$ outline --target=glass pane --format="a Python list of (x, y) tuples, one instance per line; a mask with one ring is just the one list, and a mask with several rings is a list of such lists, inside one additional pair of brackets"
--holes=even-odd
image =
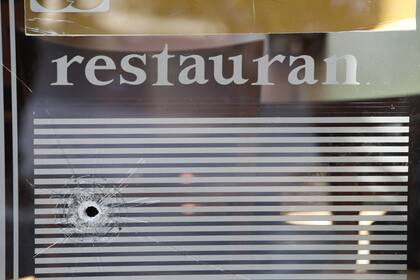
[[(288, 1), (109, 1), (41, 1), (2, 1), (3, 68), (4, 128), (0, 126), (0, 147), (4, 147), (0, 176), (5, 185), (0, 202), (2, 216), (6, 221), (0, 224), (3, 261), (0, 266), (1, 279), (83, 280), (99, 279), (314, 280), (414, 280), (420, 264), (418, 235), (419, 192), (417, 186), (420, 41), (417, 31), (401, 31), (414, 28), (414, 1)], [(361, 29), (375, 32), (318, 33), (322, 31), (356, 31)], [(119, 20), (110, 20), (119, 6)], [(252, 8), (251, 24), (245, 10)], [(400, 31), (376, 32), (386, 28)]]

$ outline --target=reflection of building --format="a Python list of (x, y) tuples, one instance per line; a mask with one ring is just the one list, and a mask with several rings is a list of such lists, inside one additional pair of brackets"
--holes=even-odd
[[(165, 0), (120, 0), (112, 2), (110, 12), (106, 13), (91, 14), (87, 17), (79, 14), (31, 13), (28, 7), (28, 32), (33, 34), (40, 33), (57, 32), (90, 34), (94, 33), (105, 34), (210, 34), (245, 33), (316, 32), (352, 30), (389, 29), (415, 29), (415, 0), (379, 0), (375, 1), (355, 0), (351, 1), (343, 0), (302, 0), (298, 1), (290, 0), (215, 0), (211, 1), (203, 0), (181, 0), (177, 1)], [(61, 4), (56, 0), (42, 0), (46, 3), (52, 2)]]

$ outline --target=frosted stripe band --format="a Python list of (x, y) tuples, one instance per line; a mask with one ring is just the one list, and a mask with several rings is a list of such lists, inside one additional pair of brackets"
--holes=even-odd
[(176, 148), (105, 148), (93, 149), (89, 148), (75, 149), (34, 149), (34, 155), (72, 155), (95, 154), (99, 152), (102, 154), (189, 154), (187, 153), (198, 154), (225, 153), (233, 154), (234, 153), (280, 153), (408, 153), (408, 147), (390, 146), (358, 146), (356, 147), (274, 147), (250, 147), (242, 148), (238, 147), (222, 148), (206, 147), (208, 148), (186, 148), (182, 147)]
[[(194, 188), (189, 187), (161, 187), (151, 186), (142, 188), (132, 187), (125, 187), (119, 190), (119, 194), (138, 194), (142, 196), (149, 194), (154, 194), (171, 193), (175, 194), (180, 193), (191, 193), (195, 194), (200, 193), (208, 194), (221, 193), (235, 193), (239, 196), (249, 193), (257, 193), (261, 194), (269, 192), (270, 193), (276, 193), (287, 192), (300, 193), (302, 192), (307, 193), (326, 192), (330, 193), (347, 192), (361, 192), (365, 193), (374, 192), (408, 192), (408, 186), (382, 186), (378, 185), (366, 186), (280, 186), (263, 187), (261, 186), (247, 186), (227, 187), (223, 186), (194, 186)], [(35, 195), (52, 195), (50, 196), (64, 195), (76, 192), (58, 187), (46, 187), (39, 185), (35, 190)], [(89, 187), (80, 187), (82, 191), (97, 193), (97, 189)]]
[[(300, 202), (304, 201), (308, 204), (312, 202), (390, 202), (394, 203), (403, 202), (408, 202), (408, 199), (406, 195), (394, 196), (359, 196), (356, 195), (352, 196), (271, 196), (257, 197), (253, 196), (227, 197), (223, 196), (215, 197), (184, 197), (180, 196), (174, 197), (160, 197), (155, 199), (147, 198), (143, 199), (121, 198), (110, 198), (106, 200), (105, 204), (110, 204), (114, 203), (119, 204), (124, 203), (137, 205), (146, 207), (150, 204), (165, 203), (213, 203), (222, 202), (226, 203), (243, 202)], [(71, 203), (72, 198), (67, 198), (35, 199), (35, 205), (53, 205)]]
[[(267, 245), (248, 245), (240, 247), (236, 246), (223, 245), (223, 246), (212, 245), (210, 246), (176, 246), (178, 252), (186, 251), (190, 252), (199, 251), (209, 251), (213, 252), (224, 251), (232, 251), (236, 252), (257, 250), (261, 251), (265, 250), (269, 252), (277, 250), (289, 251), (320, 251), (318, 252), (327, 251), (351, 251), (366, 250), (391, 251), (403, 251), (407, 250), (407, 245), (367, 245), (369, 246), (361, 245), (289, 245), (285, 246)], [(89, 253), (93, 252), (102, 253), (111, 252), (115, 253), (120, 252), (120, 253), (137, 252), (164, 252), (168, 251), (173, 252), (172, 246), (131, 246), (129, 247), (85, 247), (61, 248), (53, 247), (48, 250), (48, 254), (69, 253)], [(45, 252), (44, 248), (38, 248), (34, 250), (36, 254)]]
[(116, 188), (121, 185), (130, 184), (163, 183), (173, 184), (178, 183), (182, 184), (203, 183), (250, 183), (254, 182), (263, 183), (275, 183), (281, 182), (285, 183), (294, 182), (363, 182), (396, 182), (405, 183), (409, 180), (407, 176), (317, 176), (294, 176), (272, 177), (265, 176), (257, 177), (244, 176), (242, 177), (195, 177), (181, 178), (177, 177), (169, 178), (131, 178), (127, 177), (123, 178), (88, 178), (80, 180), (74, 179), (34, 179), (35, 185), (70, 185), (88, 184), (115, 185)]
[(148, 138), (89, 138), (75, 139), (71, 138), (41, 139), (34, 139), (34, 145), (104, 145), (145, 144), (242, 144), (275, 143), (279, 144), (280, 143), (407, 143), (409, 138), (404, 136), (400, 137), (386, 136), (384, 137), (268, 137), (220, 137), (198, 138), (171, 138), (153, 139), (153, 141)]
[(187, 158), (183, 157), (171, 158), (143, 158), (139, 162), (139, 158), (76, 158), (42, 159), (36, 158), (33, 162), (37, 165), (79, 165), (89, 164), (93, 165), (102, 164), (134, 164), (138, 165), (143, 164), (172, 164), (176, 163), (180, 164), (193, 163), (342, 163), (346, 162), (353, 163), (371, 162), (384, 163), (390, 162), (397, 163), (408, 163), (408, 156), (352, 156), (342, 157), (338, 156), (332, 157), (326, 157), (322, 156), (316, 157), (250, 157), (242, 156), (240, 157), (195, 157)]
[(401, 126), (385, 126), (363, 127), (308, 127), (271, 127), (267, 128), (259, 127), (253, 127), (239, 128), (231, 127), (195, 128), (117, 128), (89, 128), (67, 129), (63, 128), (45, 129), (34, 129), (35, 135), (112, 135), (131, 134), (135, 135), (140, 134), (223, 134), (221, 133), (229, 134), (248, 133), (252, 134), (261, 133), (269, 134), (280, 133), (335, 133), (333, 134), (342, 133), (409, 133), (409, 127)]
[[(342, 255), (337, 254), (331, 255), (322, 254), (316, 255), (317, 254), (307, 255), (302, 254), (300, 255), (289, 255), (263, 254), (261, 255), (219, 255), (215, 256), (199, 255), (189, 255), (193, 258), (203, 261), (241, 261), (239, 260), (246, 261), (290, 261), (294, 260), (299, 261), (311, 260), (316, 261), (328, 261), (345, 260), (354, 261), (362, 259), (367, 260), (385, 261), (389, 260), (398, 261), (406, 261), (406, 257), (403, 255), (397, 255), (393, 254), (387, 255), (376, 255), (372, 254), (361, 256), (356, 254)], [(101, 256), (100, 258), (105, 262), (132, 262), (175, 261), (184, 261), (186, 260), (185, 256), (164, 256), (119, 256), (118, 257), (112, 256)], [(41, 258), (36, 259), (36, 264), (62, 264), (80, 262), (96, 262), (98, 258), (96, 257), (82, 257), (80, 256), (76, 258), (63, 258), (59, 257)]]
[[(248, 264), (246, 265), (222, 265), (218, 266), (226, 270), (278, 270), (276, 271), (285, 270), (295, 270), (297, 269), (302, 271), (309, 270), (320, 270), (324, 271), (329, 270), (355, 270), (359, 269), (368, 270), (380, 270), (384, 271), (389, 270), (407, 270), (407, 265), (353, 265), (340, 264), (314, 265), (310, 264), (298, 265), (281, 265), (277, 264), (269, 265), (265, 264), (265, 265), (258, 264), (256, 265)], [(162, 265), (157, 267), (155, 266), (128, 266), (108, 267), (104, 266), (98, 267), (77, 267), (77, 270), (73, 268), (35, 268), (35, 273), (60, 273), (77, 271), (78, 273), (87, 272), (114, 272), (117, 268), (119, 272), (128, 271), (138, 272), (153, 271), (157, 271), (161, 272), (166, 271), (202, 271), (215, 270), (211, 266), (205, 264), (201, 265), (166, 266)]]
[(259, 118), (110, 118), (105, 118), (65, 119), (66, 118), (58, 119), (49, 118), (47, 119), (34, 119), (34, 125), (68, 125), (75, 124), (94, 125), (103, 124), (107, 125), (118, 124), (138, 124), (136, 125), (143, 124), (251, 124), (284, 123), (291, 123), (295, 124), (304, 123), (409, 123), (409, 117), (318, 117), (303, 118), (295, 117), (291, 118), (265, 117)]
[[(118, 232), (123, 233), (146, 233), (155, 232), (164, 233), (171, 232), (169, 233), (186, 232), (237, 232), (242, 231), (246, 232), (251, 231), (267, 232), (274, 231), (320, 231), (406, 231), (408, 226), (402, 225), (371, 225), (367, 226), (351, 225), (320, 225), (312, 226), (308, 225), (306, 226), (286, 225), (274, 226), (270, 225), (258, 226), (177, 226), (155, 227), (147, 227), (147, 222), (142, 224), (146, 226), (128, 227), (123, 228)], [(63, 234), (63, 230), (59, 228), (35, 228), (35, 234), (39, 235), (44, 234)], [(86, 229), (85, 233), (97, 233), (100, 228), (100, 227)], [(238, 246), (234, 246), (239, 250)]]
[(300, 172), (304, 173), (315, 172), (346, 172), (369, 173), (408, 173), (408, 166), (362, 166), (330, 167), (321, 166), (323, 167), (206, 167), (183, 167), (179, 168), (173, 167), (158, 168), (143, 168), (139, 167), (138, 169), (126, 168), (82, 168), (60, 169), (56, 168), (52, 169), (35, 169), (35, 175), (67, 175), (90, 174), (140, 174), (185, 173), (244, 173), (248, 172), (253, 173), (295, 173)]
[[(403, 242), (407, 241), (407, 237), (404, 235), (343, 235), (336, 234), (332, 235), (318, 235), (314, 234), (308, 235), (278, 235), (269, 234), (265, 235), (240, 235), (234, 236), (228, 235), (210, 236), (197, 236), (193, 235), (175, 236), (154, 236), (152, 241), (148, 236), (137, 236), (125, 237), (119, 236), (117, 240), (119, 242), (179, 242), (183, 241), (187, 242), (208, 241), (206, 242), (217, 241), (315, 241), (321, 242), (326, 241), (357, 241), (361, 240), (378, 241), (398, 241)], [(56, 243), (61, 244), (70, 244), (68, 238), (37, 238), (35, 245), (51, 245)], [(88, 237), (86, 238), (75, 238), (73, 243), (82, 244), (91, 243), (93, 239)], [(112, 238), (105, 237), (103, 238), (97, 238), (98, 243), (99, 242), (109, 243)]]

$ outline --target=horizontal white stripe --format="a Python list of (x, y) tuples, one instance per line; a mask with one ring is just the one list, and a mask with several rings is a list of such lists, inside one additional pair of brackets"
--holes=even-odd
[(285, 264), (287, 265), (279, 264), (261, 264), (231, 265), (233, 264), (225, 265), (219, 265), (215, 266), (203, 264), (198, 264), (196, 265), (184, 265), (178, 266), (174, 265), (146, 266), (126, 266), (110, 267), (106, 266), (92, 267), (79, 267), (75, 268), (71, 267), (57, 268), (35, 268), (35, 273), (65, 273), (98, 272), (113, 272), (117, 271), (122, 272), (140, 272), (153, 271), (157, 272), (168, 271), (204, 271), (213, 270), (218, 267), (224, 270), (302, 270), (320, 270), (324, 271), (329, 270), (356, 270), (360, 269), (367, 270), (381, 270), (385, 271), (392, 270), (407, 270), (407, 265), (381, 264), (383, 265), (376, 264), (366, 265), (344, 264)]
[(74, 185), (85, 184), (116, 185), (115, 187), (121, 186), (127, 184), (164, 183), (174, 184), (178, 183), (182, 184), (203, 183), (271, 183), (278, 183), (305, 182), (309, 183), (320, 182), (379, 182), (395, 182), (406, 183), (408, 180), (408, 176), (282, 176), (278, 177), (272, 176), (262, 176), (252, 177), (248, 176), (234, 177), (189, 177), (183, 178), (182, 176), (178, 177), (148, 178), (131, 178), (127, 176), (126, 178), (89, 178), (73, 179), (69, 178), (47, 179), (34, 179), (34, 185)]
[[(408, 226), (402, 225), (371, 225), (367, 226), (351, 225), (318, 225), (320, 226), (309, 225), (303, 226), (289, 225), (271, 226), (273, 225), (257, 226), (228, 226), (177, 226), (155, 227), (149, 227), (145, 226), (141, 227), (123, 227), (117, 232), (122, 233), (140, 233), (159, 232), (163, 233), (190, 232), (210, 232), (214, 231), (227, 232), (232, 232), (263, 231), (261, 232), (270, 231), (327, 231), (406, 231)], [(35, 234), (63, 234), (63, 228), (35, 228)], [(100, 227), (96, 226), (82, 231), (86, 233), (97, 233)], [(68, 230), (67, 233), (72, 231)], [(75, 231), (76, 234), (79, 231)]]
[(293, 251), (349, 251), (368, 250), (391, 251), (403, 251), (407, 249), (407, 245), (305, 245), (290, 244), (286, 245), (218, 245), (196, 246), (140, 246), (118, 247), (85, 247), (59, 248), (53, 247), (46, 250), (43, 248), (35, 248), (35, 254), (44, 253), (52, 254), (73, 253), (101, 253), (112, 252), (116, 253), (119, 252), (123, 253), (128, 252), (160, 252), (173, 251), (175, 248), (181, 255), (183, 251), (209, 251), (213, 252), (222, 251), (232, 251), (236, 252), (253, 250), (270, 251), (278, 250)]
[(61, 169), (57, 168), (51, 169), (34, 169), (34, 175), (66, 175), (95, 174), (164, 174), (174, 173), (178, 174), (183, 173), (298, 173), (321, 172), (340, 172), (349, 173), (353, 172), (360, 173), (404, 173), (408, 172), (408, 166), (325, 166), (314, 167), (312, 166), (304, 167), (176, 167), (154, 168), (141, 168), (141, 166), (138, 168), (69, 168)]
[(34, 119), (34, 125), (60, 125), (83, 124), (87, 125), (104, 124), (126, 124), (124, 125), (133, 124), (263, 124), (286, 123), (409, 123), (409, 117), (308, 117), (259, 117), (255, 118), (93, 118), (75, 119), (56, 118)]
[[(292, 274), (263, 274), (259, 275), (253, 274), (240, 274), (234, 275), (227, 273), (224, 275), (199, 275), (200, 280), (258, 280), (276, 279), (277, 280), (379, 280), (377, 279), (386, 280), (407, 280), (407, 274), (367, 274), (351, 273), (329, 274), (319, 273), (321, 274), (298, 274), (300, 273)], [(141, 280), (197, 280), (197, 275), (176, 275), (170, 276), (164, 275), (162, 276), (141, 276)], [(101, 279), (112, 280), (139, 280), (139, 276), (101, 276)], [(69, 280), (68, 277), (52, 277), (45, 278), (37, 277), (36, 280)], [(76, 280), (92, 280), (92, 277), (77, 277)]]
[[(95, 238), (95, 243), (109, 243), (110, 241), (114, 244), (118, 242), (181, 242), (179, 241), (189, 242), (206, 241), (204, 242), (221, 241), (265, 241), (269, 242), (288, 241), (350, 241), (359, 241), (363, 240), (376, 241), (397, 241), (402, 242), (407, 241), (407, 235), (345, 235), (335, 234), (333, 235), (227, 235), (213, 236), (209, 235), (205, 236), (196, 236), (192, 235), (178, 236), (161, 236), (147, 237), (137, 236), (129, 237)], [(83, 243), (81, 244), (92, 243), (92, 238), (79, 238), (75, 239), (61, 238), (35, 238), (35, 245), (44, 244), (50, 245), (56, 244)]]
[(200, 148), (187, 148), (183, 147), (175, 148), (92, 148), (70, 149), (34, 149), (34, 155), (72, 155), (95, 154), (101, 155), (108, 154), (200, 154), (223, 153), (408, 153), (408, 146), (369, 146), (343, 147), (337, 146), (339, 147), (241, 147), (219, 148), (210, 147)]
[[(377, 186), (272, 186), (268, 187), (258, 186), (245, 186), (230, 187), (222, 186), (202, 186), (168, 187), (130, 187), (119, 188), (117, 193), (124, 194), (144, 194), (151, 193), (155, 194), (168, 193), (178, 194), (179, 193), (227, 193), (231, 192), (239, 195), (245, 193), (252, 193), (256, 192), (261, 193), (270, 192), (298, 193), (305, 192), (323, 192), (327, 193), (344, 192), (356, 193), (359, 192), (408, 192), (408, 186), (382, 186)], [(63, 194), (68, 195), (76, 192), (78, 190), (70, 189), (66, 189), (51, 187), (47, 189), (37, 185), (34, 191), (36, 195), (49, 195), (53, 196)], [(97, 192), (98, 188), (84, 187), (80, 189), (87, 192)], [(115, 191), (113, 188), (103, 188), (100, 192), (110, 192)]]
[[(319, 273), (321, 274), (298, 274), (300, 273), (292, 274), (263, 274), (259, 275), (253, 274), (240, 274), (234, 275), (227, 273), (224, 275), (199, 275), (200, 280), (258, 280), (276, 279), (277, 280), (379, 280), (377, 279), (386, 280), (407, 280), (407, 274), (367, 274), (351, 273), (329, 274)], [(170, 276), (164, 275), (162, 276), (141, 276), (141, 280), (197, 280), (197, 275), (178, 275)], [(101, 276), (101, 279), (112, 280), (139, 280), (139, 276)], [(68, 277), (52, 277), (45, 278), (37, 277), (36, 280), (68, 280)], [(76, 280), (92, 280), (92, 277), (77, 277)]]
[[(403, 215), (381, 216), (346, 216), (342, 215), (320, 216), (299, 216), (295, 215), (291, 216), (282, 216), (240, 216), (212, 217), (201, 216), (197, 217), (192, 216), (178, 217), (164, 217), (142, 218), (126, 218), (122, 217), (118, 219), (120, 223), (152, 223), (193, 222), (271, 222), (275, 221), (279, 222), (314, 221), (318, 222), (329, 221), (363, 221), (372, 223), (382, 221), (389, 221), (393, 222), (400, 221), (407, 221), (407, 216)], [(67, 220), (63, 218), (51, 219), (44, 219), (39, 218), (35, 219), (35, 225), (49, 225), (66, 224)]]
[(151, 262), (160, 261), (164, 262), (169, 261), (187, 261), (191, 259), (194, 259), (198, 261), (262, 261), (260, 262), (269, 261), (294, 261), (292, 260), (301, 261), (307, 260), (320, 261), (341, 261), (345, 260), (354, 261), (362, 259), (365, 260), (377, 260), (381, 261), (386, 260), (403, 261), (407, 260), (407, 257), (403, 255), (371, 255), (373, 254), (365, 255), (340, 255), (336, 254), (332, 255), (327, 255), (323, 254), (319, 255), (312, 254), (312, 255), (305, 254), (299, 255), (285, 255), (266, 254), (262, 255), (210, 255), (166, 256), (116, 256), (109, 257), (104, 256), (96, 257), (77, 257), (59, 258), (55, 257), (51, 258), (35, 258), (35, 264), (56, 264), (96, 262), (100, 261), (101, 262), (113, 262), (117, 263), (126, 262)]
[[(340, 156), (330, 157), (244, 157), (206, 157), (184, 158), (142, 158), (140, 161), (139, 158), (78, 158), (41, 159), (37, 158), (34, 161), (35, 165), (68, 165), (75, 164), (79, 165), (90, 164), (135, 164), (139, 166), (146, 164), (161, 164), (212, 163), (251, 163), (319, 163), (327, 163), (332, 162), (336, 163), (351, 162), (371, 162), (384, 163), (388, 162), (397, 163), (408, 163), (408, 156), (348, 156), (344, 157)], [(98, 149), (96, 154), (100, 154), (101, 149)]]
[(127, 134), (131, 135), (146, 134), (224, 134), (251, 133), (249, 134), (263, 133), (336, 133), (409, 133), (409, 127), (403, 126), (394, 126), (352, 127), (309, 127), (270, 127), (266, 128), (262, 127), (217, 127), (183, 128), (76, 128), (78, 129), (70, 128), (36, 129), (34, 129), (34, 134), (37, 135), (116, 135)]
[[(385, 206), (377, 205), (349, 205), (344, 206), (340, 205), (336, 206), (325, 205), (317, 206), (304, 206), (300, 205), (298, 206), (227, 206), (219, 207), (221, 206), (198, 207), (139, 207), (135, 208), (131, 207), (124, 207), (124, 213), (160, 213), (164, 212), (173, 213), (192, 213), (209, 212), (213, 213), (234, 211), (235, 212), (273, 212), (277, 211), (281, 212), (302, 211), (344, 211), (348, 212), (359, 211), (384, 211), (388, 212), (393, 211), (400, 211), (407, 212), (407, 206), (403, 205), (383, 205)], [(62, 214), (64, 209), (60, 208), (40, 209), (36, 208), (35, 210), (35, 214)]]
[[(253, 202), (303, 202), (307, 203), (316, 202), (390, 202), (394, 203), (401, 202), (407, 202), (408, 200), (407, 195), (401, 196), (377, 196), (379, 195), (371, 196), (335, 196), (329, 195), (331, 196), (240, 196), (234, 197), (230, 196), (206, 197), (184, 197), (180, 196), (174, 197), (144, 198), (120, 198), (110, 197), (102, 201), (106, 204), (117, 203), (119, 204), (124, 203), (132, 203), (136, 204), (140, 207), (142, 206), (146, 207), (150, 204), (163, 203), (216, 203)], [(44, 205), (52, 205), (72, 203), (73, 198), (57, 198), (35, 199), (35, 205), (43, 204)]]
[[(400, 221), (407, 221), (407, 216), (403, 215), (399, 216), (395, 215), (389, 216), (346, 216), (342, 215), (320, 216), (277, 216), (243, 216), (209, 217), (203, 216), (195, 217), (193, 216), (173, 217), (129, 218), (119, 217), (119, 223), (152, 223), (187, 222), (271, 222), (275, 221), (280, 222), (284, 222), (313, 221), (319, 222), (330, 221), (361, 221), (372, 223), (382, 221), (389, 221), (393, 222)], [(65, 218), (49, 219), (44, 219), (39, 218), (35, 219), (35, 225), (50, 225), (65, 224), (68, 222)]]
[(386, 136), (384, 137), (221, 137), (181, 138), (161, 138), (157, 139), (145, 138), (98, 138), (66, 139), (34, 139), (34, 144), (37, 145), (111, 145), (138, 144), (247, 144), (270, 143), (351, 143), (408, 143), (410, 137), (398, 137)]

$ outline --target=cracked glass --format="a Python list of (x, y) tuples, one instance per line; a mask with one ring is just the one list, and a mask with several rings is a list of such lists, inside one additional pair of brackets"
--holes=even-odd
[(0, 279), (43, 280), (139, 279), (145, 280), (416, 280), (420, 269), (419, 242), (418, 131), (420, 80), (420, 41), (416, 27), (416, 1), (387, 0), (247, 1), (84, 0), (1, 1), (2, 37), (2, 79), (0, 141), (1, 154), (0, 161)]

